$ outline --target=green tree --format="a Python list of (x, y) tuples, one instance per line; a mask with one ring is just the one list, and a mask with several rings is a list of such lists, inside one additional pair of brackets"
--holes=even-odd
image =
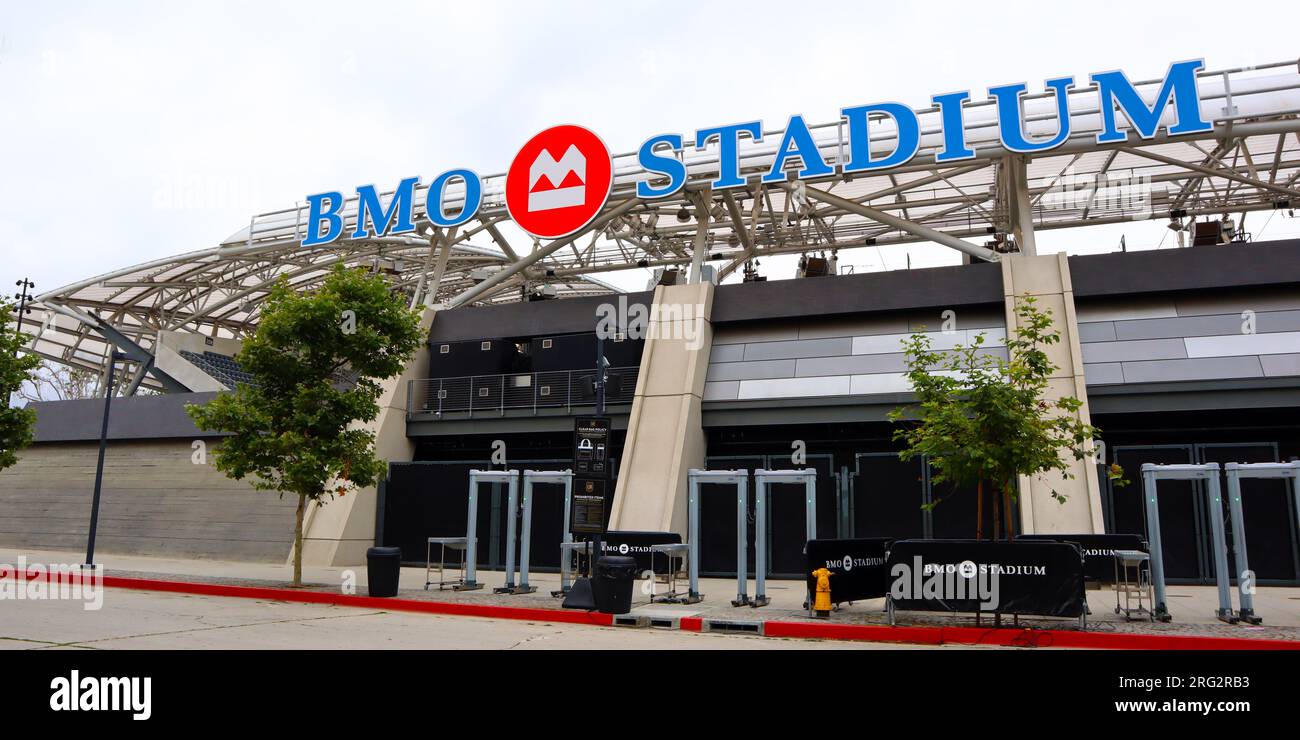
[(400, 373), (423, 341), (418, 311), (409, 310), (381, 276), (337, 266), (316, 290), (297, 292), (283, 278), (274, 286), (266, 300), (255, 336), (246, 339), (236, 359), (254, 380), (203, 405), (189, 405), (186, 410), (200, 429), (231, 433), (216, 453), (216, 467), (234, 480), (249, 477), (256, 488), (297, 495), (293, 583), (301, 586), (303, 520), (309, 501), (320, 506), (352, 489), (373, 485), (387, 464), (374, 455), (374, 433), (357, 426), (378, 417), (379, 381)]
[(31, 336), (17, 332), (17, 315), (11, 303), (0, 302), (0, 389), (5, 393), (6, 406), (0, 413), (0, 471), (12, 465), (17, 461), (17, 452), (31, 443), (36, 417), (33, 409), (12, 407), (10, 401), (23, 385), (34, 377), (34, 372), (40, 364), (39, 356), (20, 351)]
[[(999, 518), (1003, 520), (1008, 541), (1013, 537), (1011, 510), (1019, 477), (1058, 471), (1064, 479), (1073, 478), (1068, 459), (1083, 460), (1091, 456), (1088, 441), (1101, 437), (1099, 429), (1077, 418), (1082, 402), (1070, 395), (1047, 401), (1048, 380), (1057, 368), (1049, 359), (1044, 347), (1061, 342), (1060, 334), (1052, 330), (1052, 313), (1038, 309), (1033, 295), (1016, 301), (1017, 328), (1007, 337), (1008, 361), (986, 351), (984, 334), (947, 352), (934, 350), (929, 336), (919, 332), (904, 340), (907, 373), (918, 402), (913, 406), (897, 408), (888, 414), (892, 422), (904, 422), (894, 433), (894, 439), (906, 445), (900, 456), (905, 461), (922, 455), (934, 469), (933, 482), (976, 488), (977, 504), (976, 538), (982, 540), (986, 483), (993, 491), (994, 539), (998, 539)], [(1107, 474), (1122, 485), (1123, 469), (1112, 465)], [(1066, 496), (1052, 489), (1051, 495), (1062, 504)]]

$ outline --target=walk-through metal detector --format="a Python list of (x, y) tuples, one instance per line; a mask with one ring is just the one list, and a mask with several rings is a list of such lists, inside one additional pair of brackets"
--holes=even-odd
[(1233, 529), (1234, 553), (1234, 564), (1237, 575), (1239, 591), (1239, 605), (1238, 618), (1257, 625), (1263, 621), (1253, 611), (1253, 577), (1248, 577), (1249, 569), (1246, 547), (1246, 540), (1240, 482), (1240, 478), (1290, 480), (1296, 500), (1296, 511), (1300, 518), (1300, 460), (1287, 463), (1258, 463), (1250, 464), (1230, 462), (1224, 465), (1228, 489), (1228, 497)]
[(515, 572), (516, 518), (517, 510), (516, 489), (513, 483), (510, 489), (507, 509), (506, 580), (504, 586), (493, 590), (497, 593), (524, 594), (535, 592), (537, 588), (528, 584), (534, 483), (564, 485), (567, 518), (567, 506), (572, 494), (573, 471), (545, 471), (523, 470), (522, 518), (520, 539), (520, 582), (517, 586), (514, 581)]
[(466, 535), (466, 571), (465, 582), (455, 590), (469, 590), (482, 588), (483, 584), (478, 583), (476, 579), (478, 492), (479, 485), (483, 483), (503, 483), (508, 485), (509, 507), (512, 514), (509, 518), (509, 537), (513, 539), (514, 521), (513, 513), (517, 499), (519, 470), (496, 471), (490, 470), (469, 470), (467, 530)]
[(1154, 618), (1164, 621), (1171, 620), (1166, 601), (1158, 502), (1156, 496), (1158, 480), (1200, 480), (1207, 482), (1206, 495), (1211, 526), (1216, 585), (1218, 589), (1219, 605), (1216, 616), (1225, 622), (1234, 623), (1239, 621), (1232, 608), (1219, 478), (1219, 463), (1164, 465), (1145, 463), (1141, 466), (1152, 577), (1155, 593)]
[(755, 566), (756, 578), (756, 593), (753, 606), (764, 606), (770, 603), (765, 591), (767, 559), (766, 506), (769, 485), (783, 483), (803, 484), (805, 488), (806, 530), (806, 541), (816, 539), (816, 469), (810, 468), (801, 470), (754, 470), (756, 493), (755, 503), (756, 519), (756, 562)]
[(734, 607), (751, 604), (747, 595), (747, 532), (748, 470), (712, 470), (690, 469), (688, 473), (688, 508), (689, 586), (688, 603), (695, 603), (703, 598), (698, 589), (700, 509), (700, 484), (735, 485), (737, 498), (737, 598), (731, 602)]

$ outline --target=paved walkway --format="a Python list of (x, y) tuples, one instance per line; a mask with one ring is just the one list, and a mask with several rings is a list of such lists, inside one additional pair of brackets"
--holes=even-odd
[[(871, 643), (779, 639), (750, 636), (619, 628), (513, 620), (446, 616), (285, 602), (111, 589), (99, 611), (85, 611), (78, 601), (28, 601), (0, 608), (0, 650), (87, 649), (450, 649), (551, 650), (671, 649), (680, 650), (886, 649), (899, 646)], [(904, 646), (931, 650), (942, 646)]]
[[(1262, 626), (1229, 625), (1216, 620), (1217, 592), (1213, 586), (1169, 586), (1168, 597), (1172, 623), (1127, 622), (1113, 613), (1115, 595), (1109, 590), (1089, 590), (1089, 631), (1300, 640), (1300, 588), (1260, 587), (1255, 597), (1255, 612), (1265, 620)], [(641, 580), (634, 594), (633, 615), (674, 618), (694, 616), (748, 622), (772, 620), (807, 621), (809, 616), (802, 606), (805, 595), (803, 583), (780, 580), (766, 582), (770, 604), (764, 608), (731, 607), (738, 587), (734, 579), (702, 579), (700, 588), (705, 600), (694, 605), (650, 604), (652, 587), (662, 593), (667, 587)], [(293, 577), (289, 565), (102, 554), (96, 557), (111, 575), (257, 586), (285, 586)], [(524, 595), (494, 594), (491, 589), (504, 583), (504, 572), (480, 570), (477, 579), (486, 585), (479, 591), (424, 590), (424, 568), (403, 568), (399, 588), (401, 598), (548, 609), (559, 609), (561, 600), (549, 594), (560, 587), (558, 573), (531, 573), (530, 584), (537, 587), (537, 592)], [(340, 591), (351, 583), (357, 594), (366, 595), (366, 568), (304, 568), (304, 581), (311, 590)], [(882, 598), (845, 605), (831, 615), (830, 622), (847, 624), (887, 624)], [(14, 563), (24, 554), (28, 563), (79, 563), (85, 553), (0, 549), (0, 563)], [(899, 624), (974, 626), (973, 617), (900, 612)], [(1077, 629), (1077, 621), (1022, 618), (1021, 624), (1062, 629)], [(748, 582), (748, 594), (753, 597), (755, 584)]]

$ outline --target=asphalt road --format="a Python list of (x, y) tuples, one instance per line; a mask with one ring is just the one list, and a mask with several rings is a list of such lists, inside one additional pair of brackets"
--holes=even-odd
[(643, 629), (613, 628), (418, 614), (307, 604), (107, 589), (100, 611), (86, 611), (79, 601), (7, 601), (0, 605), (0, 649), (475, 649), (575, 649), (598, 650), (623, 649), (877, 649), (891, 646), (861, 643), (812, 641)]

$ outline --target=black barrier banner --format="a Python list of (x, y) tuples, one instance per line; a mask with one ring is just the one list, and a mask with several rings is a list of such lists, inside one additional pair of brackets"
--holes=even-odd
[(887, 558), (891, 600), (897, 610), (975, 612), (1071, 617), (1081, 616), (1085, 609), (1083, 559), (1080, 548), (1072, 543), (1027, 541), (1005, 542), (979, 542), (971, 540), (902, 540), (891, 544)]
[(886, 554), (891, 538), (857, 538), (853, 539), (820, 539), (808, 541), (805, 548), (806, 560), (805, 574), (809, 595), (815, 591), (816, 581), (811, 575), (814, 570), (824, 567), (833, 573), (830, 579), (832, 603), (842, 603), (883, 597), (888, 594), (889, 584)]
[(1114, 584), (1116, 575), (1114, 557), (1116, 551), (1137, 551), (1149, 553), (1147, 541), (1139, 534), (1036, 534), (1018, 536), (1016, 541), (1046, 541), (1069, 542), (1079, 544), (1084, 556), (1085, 577), (1089, 581), (1105, 584)]
[(683, 541), (679, 534), (670, 532), (626, 531), (607, 531), (601, 541), (601, 555), (629, 556), (635, 558), (640, 573), (652, 569), (659, 574), (668, 573), (668, 558), (663, 555), (653, 556), (650, 547), (657, 544), (679, 544)]

